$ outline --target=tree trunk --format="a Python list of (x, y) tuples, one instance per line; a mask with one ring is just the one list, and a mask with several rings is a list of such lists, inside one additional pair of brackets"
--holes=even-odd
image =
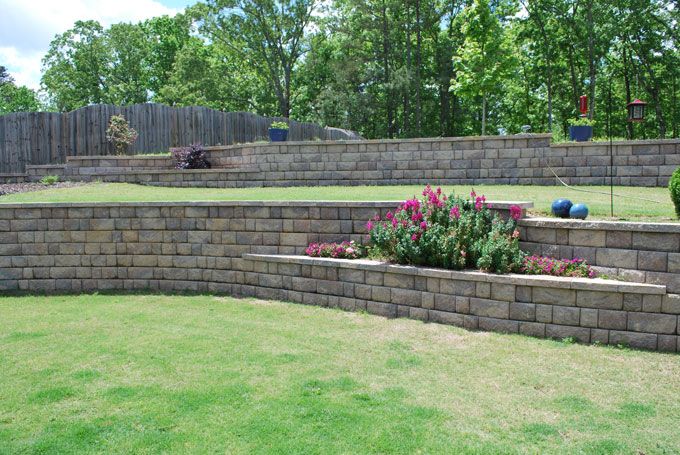
[(417, 38), (416, 47), (416, 76), (415, 80), (416, 88), (416, 132), (418, 137), (422, 136), (421, 108), (422, 110), (421, 101), (421, 59), (422, 61), (421, 52), (422, 35), (421, 32), (421, 12), (420, 7), (421, 5), (420, 0), (416, 0), (416, 40)]
[(481, 135), (484, 136), (486, 135), (486, 105), (487, 97), (486, 99), (486, 94), (485, 92), (482, 96), (482, 110), (481, 131)]
[(590, 82), (589, 87), (589, 118), (593, 119), (595, 114), (596, 72), (595, 40), (594, 33), (595, 34), (593, 16), (593, 0), (587, 0), (587, 17), (588, 39), (589, 78)]
[(392, 90), (389, 88), (390, 80), (389, 55), (390, 48), (389, 39), (389, 25), (387, 15), (387, 8), (385, 0), (383, 0), (381, 14), (382, 12), (382, 22), (383, 44), (382, 42), (383, 52), (384, 80), (386, 95), (386, 106), (387, 128), (388, 138), (394, 138), (394, 114)]

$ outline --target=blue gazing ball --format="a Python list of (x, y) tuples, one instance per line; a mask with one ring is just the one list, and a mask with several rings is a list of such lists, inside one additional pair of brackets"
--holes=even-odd
[(553, 215), (559, 217), (564, 218), (568, 218), (570, 210), (572, 206), (572, 202), (567, 199), (558, 199), (553, 202), (551, 207)]
[(569, 217), (577, 219), (584, 219), (588, 216), (589, 210), (585, 204), (578, 203), (572, 206), (569, 211)]

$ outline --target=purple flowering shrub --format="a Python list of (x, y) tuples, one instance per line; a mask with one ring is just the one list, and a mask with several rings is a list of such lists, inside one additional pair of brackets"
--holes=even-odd
[(346, 241), (341, 243), (311, 243), (305, 251), (305, 254), (311, 257), (323, 257), (343, 259), (356, 259), (366, 256), (366, 249), (361, 245), (357, 244), (353, 241), (348, 242)]
[(193, 144), (187, 147), (182, 147), (171, 149), (176, 162), (175, 169), (207, 169), (211, 168), (211, 165), (207, 159), (207, 155), (201, 144)]
[(428, 185), (423, 192), (423, 199), (413, 198), (402, 203), (394, 213), (388, 212), (384, 220), (378, 217), (368, 222), (367, 227), (375, 252), (401, 264), (426, 265), (451, 269), (475, 268), (494, 273), (507, 273), (520, 270), (525, 254), (519, 249), (519, 232), (516, 228), (516, 222), (521, 216), (521, 208), (515, 205), (511, 209), (511, 217), (506, 220), (491, 212), (484, 196), (477, 196), (473, 191), (468, 198), (442, 195), (441, 189), (434, 190)]
[(596, 275), (594, 271), (583, 259), (575, 258), (570, 260), (566, 259), (556, 259), (548, 257), (536, 256), (527, 256), (524, 260), (521, 270), (522, 273), (533, 275), (550, 275), (564, 277), (575, 277), (594, 278)]

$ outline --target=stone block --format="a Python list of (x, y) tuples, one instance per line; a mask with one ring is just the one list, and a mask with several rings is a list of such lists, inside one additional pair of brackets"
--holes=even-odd
[(509, 302), (498, 301), (486, 299), (474, 298), (470, 298), (470, 311), (473, 315), (486, 317), (489, 318), (508, 319), (509, 315)]
[(534, 287), (532, 290), (533, 298), (533, 302), (539, 304), (547, 304), (567, 306), (574, 306), (576, 303), (576, 291), (569, 289), (538, 287)]
[(576, 307), (553, 306), (553, 323), (561, 325), (579, 325), (580, 321), (580, 309)]
[(391, 302), (395, 304), (411, 306), (416, 306), (420, 305), (422, 292), (408, 289), (404, 289), (394, 288), (391, 292)]
[(366, 305), (366, 311), (369, 313), (386, 317), (391, 318), (397, 317), (397, 306), (393, 304), (373, 301), (368, 301)]
[(640, 333), (625, 331), (619, 331), (611, 330), (609, 336), (609, 343), (615, 345), (622, 345), (634, 348), (642, 349), (655, 350), (657, 346), (658, 335), (647, 333)]
[(638, 332), (645, 332), (659, 334), (672, 334), (676, 333), (678, 316), (667, 314), (660, 314), (637, 312), (635, 313), (630, 313), (628, 319), (628, 330)]
[(481, 317), (481, 315), (478, 319), (478, 329), (504, 333), (519, 333), (519, 322), (505, 319), (499, 319), (491, 317)]
[(456, 312), (456, 297), (452, 295), (444, 294), (434, 294), (434, 308), (439, 311)]
[(434, 309), (435, 305), (434, 294), (430, 292), (423, 292), (421, 298), (421, 307), (427, 309)]
[(590, 342), (592, 343), (609, 344), (609, 330), (600, 329), (593, 328), (591, 331), (591, 338)]
[(550, 324), (546, 324), (546, 337), (551, 338), (558, 339), (573, 338), (579, 342), (584, 343), (590, 343), (590, 329), (581, 327), (567, 326)]
[(623, 311), (642, 311), (642, 294), (637, 294), (625, 293), (623, 299)]
[(595, 291), (579, 290), (577, 293), (577, 298), (576, 302), (577, 306), (582, 307), (601, 309), (611, 309), (618, 310), (622, 309), (623, 303), (623, 294), (616, 292)]
[(553, 305), (546, 305), (536, 304), (536, 322), (548, 323), (552, 322), (552, 317)]
[(678, 341), (680, 337), (673, 335), (659, 335), (658, 337), (657, 350), (665, 352), (676, 352), (678, 349)]
[(598, 323), (597, 327), (605, 329), (626, 330), (627, 324), (627, 317), (628, 313), (624, 311), (608, 310), (599, 310), (598, 319)]
[(516, 286), (516, 290), (515, 299), (518, 302), (533, 303), (532, 294), (532, 287), (528, 286)]
[(680, 295), (674, 294), (665, 294), (662, 299), (662, 312), (670, 314), (680, 314)]
[(408, 314), (410, 318), (423, 321), (428, 321), (429, 317), (429, 311), (426, 309), (415, 307), (408, 307)]
[(429, 310), (429, 321), (439, 323), (458, 326), (463, 328), (465, 325), (465, 316), (455, 313), (433, 310)]
[(509, 308), (509, 318), (514, 320), (527, 321), (534, 321), (536, 318), (536, 305), (531, 303), (511, 302)]
[(509, 284), (491, 283), (491, 291), (490, 295), (491, 299), (496, 300), (513, 302), (515, 299), (515, 286)]
[[(664, 252), (646, 251), (640, 251), (638, 254), (638, 265), (637, 269), (640, 270), (663, 272), (667, 272), (668, 257), (668, 253)], [(622, 268), (630, 268), (621, 265)]]
[(371, 291), (373, 301), (384, 302), (391, 302), (391, 289), (386, 287), (372, 286)]
[(519, 322), (519, 333), (529, 336), (540, 337), (542, 338), (545, 337), (545, 332), (546, 328), (544, 323), (532, 322)]
[(662, 295), (642, 295), (642, 311), (650, 313), (657, 313), (662, 311)]
[(580, 314), (580, 320), (579, 325), (583, 327), (587, 327), (598, 328), (598, 310), (594, 309), (582, 308)]

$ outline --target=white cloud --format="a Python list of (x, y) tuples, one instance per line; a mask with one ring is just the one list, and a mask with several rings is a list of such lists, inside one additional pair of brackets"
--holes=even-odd
[(152, 17), (166, 14), (175, 15), (179, 10), (167, 7), (157, 0), (117, 0), (111, 1), (89, 0), (37, 0), (33, 1), (11, 0), (0, 0), (0, 65), (6, 66), (9, 72), (19, 84), (28, 86), (35, 89), (39, 88), (41, 59), (45, 54), (54, 36), (67, 30), (78, 20), (97, 20), (105, 27), (118, 22), (136, 22)]

